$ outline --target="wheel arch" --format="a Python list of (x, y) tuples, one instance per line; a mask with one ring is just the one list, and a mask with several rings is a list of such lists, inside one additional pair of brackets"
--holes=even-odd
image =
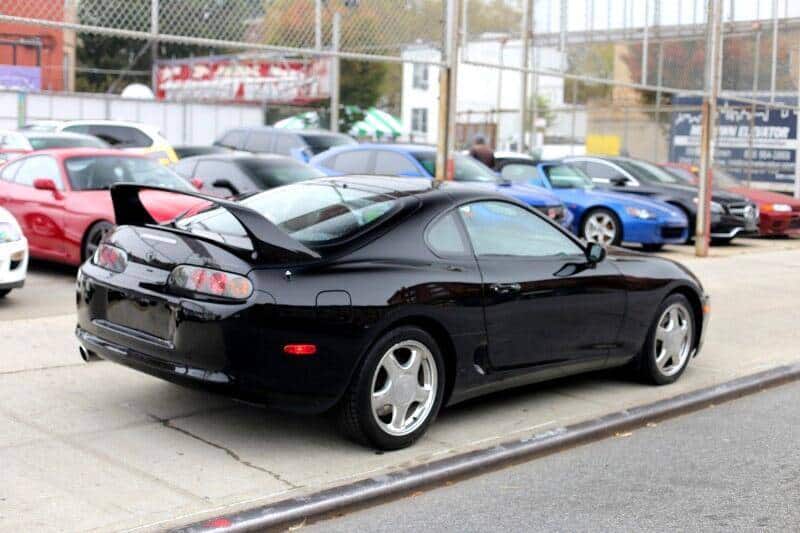
[(679, 285), (671, 290), (665, 297), (665, 299), (673, 295), (678, 294), (684, 296), (690, 303), (695, 320), (694, 342), (696, 347), (702, 337), (703, 319), (703, 304), (700, 296), (695, 289), (687, 285)]
[(599, 210), (605, 210), (611, 212), (616, 218), (619, 223), (620, 238), (620, 242), (624, 241), (625, 231), (624, 223), (618, 209), (610, 205), (604, 204), (595, 204), (584, 208), (581, 214), (576, 228), (579, 234), (583, 232), (583, 226), (587, 217), (592, 213)]
[(113, 226), (116, 224), (112, 221), (105, 218), (99, 217), (87, 224), (85, 228), (81, 237), (80, 246), (78, 251), (78, 255), (81, 263), (89, 258), (83, 257), (86, 242), (91, 231), (97, 224), (102, 223), (107, 223)]
[(433, 337), (439, 348), (444, 361), (445, 385), (443, 396), (442, 405), (446, 405), (453, 390), (457, 367), (457, 355), (455, 345), (449, 332), (440, 321), (425, 315), (409, 315), (397, 319), (385, 325), (376, 333), (360, 358), (359, 365), (363, 362), (364, 357), (375, 344), (380, 339), (388, 332), (403, 326), (412, 326), (417, 327), (425, 331)]

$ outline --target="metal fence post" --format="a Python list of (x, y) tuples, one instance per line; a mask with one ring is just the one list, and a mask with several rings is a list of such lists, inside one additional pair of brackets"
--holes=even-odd
[(439, 182), (453, 179), (453, 154), (455, 142), (456, 100), (457, 69), (459, 60), (458, 53), (458, 19), (460, 11), (460, 0), (447, 0), (444, 6), (445, 26), (443, 49), (443, 65), (440, 69), (440, 86), (437, 149), (435, 181)]
[(712, 175), (714, 147), (716, 136), (717, 103), (720, 81), (720, 68), (721, 27), (722, 17), (721, 0), (708, 0), (708, 23), (710, 27), (706, 58), (705, 93), (702, 114), (702, 128), (700, 152), (700, 170), (699, 189), (695, 236), (695, 252), (698, 257), (707, 257), (710, 238), (710, 213), (712, 189)]
[(797, 54), (798, 82), (797, 95), (798, 99), (795, 106), (796, 122), (795, 155), (795, 169), (794, 192), (794, 197), (800, 199), (800, 45), (797, 50)]
[(20, 129), (26, 124), (27, 120), (27, 93), (22, 91), (17, 93), (17, 124)]
[(158, 50), (159, 18), (159, 0), (151, 0), (151, 18), (150, 22), (151, 44), (151, 52), (152, 56), (151, 67), (151, 86), (154, 93), (157, 93), (157, 72)]
[(523, 5), (521, 64), (522, 69), (520, 73), (521, 78), (520, 101), (520, 125), (518, 151), (525, 152), (525, 141), (528, 128), (528, 100), (529, 62), (530, 44), (531, 28), (530, 24), (533, 0), (525, 0)]
[(315, 49), (319, 51), (322, 49), (322, 0), (315, 0)]
[[(339, 132), (340, 85), (340, 61), (338, 56), (334, 55), (331, 59), (331, 87), (330, 110), (330, 128), (332, 132)], [(338, 53), (340, 46), (340, 33), (341, 15), (337, 11), (333, 16), (332, 25), (332, 50)]]
[(775, 99), (776, 83), (777, 54), (778, 42), (778, 0), (773, 0), (772, 5), (773, 32), (772, 37), (771, 77), (770, 90), (770, 102), (774, 103)]

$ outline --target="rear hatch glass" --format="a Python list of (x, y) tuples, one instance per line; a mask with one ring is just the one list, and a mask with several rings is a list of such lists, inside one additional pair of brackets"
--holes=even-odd
[[(345, 240), (375, 225), (392, 215), (398, 208), (398, 199), (392, 195), (329, 182), (310, 182), (281, 187), (263, 192), (245, 199), (241, 203), (258, 212), (294, 239), (308, 246), (322, 246)], [(200, 234), (219, 234), (226, 242), (239, 241), (247, 236), (240, 223), (229, 213), (222, 209), (213, 209), (178, 222), (176, 227)]]

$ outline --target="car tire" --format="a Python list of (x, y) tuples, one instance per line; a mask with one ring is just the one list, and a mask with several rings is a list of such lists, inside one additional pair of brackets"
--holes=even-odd
[(409, 446), (422, 436), (436, 417), (442, 402), (445, 385), (444, 364), (440, 350), (434, 338), (424, 330), (411, 326), (403, 326), (389, 332), (383, 336), (369, 349), (339, 405), (339, 425), (344, 434), (356, 442), (382, 450), (395, 450)]
[(673, 294), (666, 298), (659, 307), (644, 344), (635, 361), (635, 365), (641, 379), (646, 382), (658, 385), (673, 383), (680, 377), (687, 367), (695, 347), (697, 321), (690, 303), (686, 297), (680, 294)]
[[(623, 228), (619, 217), (611, 210), (604, 208), (595, 208), (586, 213), (581, 222), (580, 229), (581, 237), (588, 242), (596, 242), (604, 246), (619, 245), (622, 241)], [(593, 223), (601, 225), (608, 230), (613, 232), (613, 237), (606, 232), (603, 233), (607, 238), (603, 241), (599, 240), (598, 228), (592, 228)]]
[(0, 299), (5, 298), (11, 291), (11, 289), (2, 289), (4, 290), (0, 290)]
[(105, 221), (99, 221), (92, 225), (86, 232), (83, 241), (81, 256), (82, 262), (85, 261), (92, 256), (106, 234), (112, 230), (114, 226), (112, 223)]
[(652, 243), (647, 243), (649, 244), (644, 244), (642, 245), (642, 249), (647, 252), (657, 252), (662, 250), (664, 246), (664, 244), (660, 243), (656, 244)]

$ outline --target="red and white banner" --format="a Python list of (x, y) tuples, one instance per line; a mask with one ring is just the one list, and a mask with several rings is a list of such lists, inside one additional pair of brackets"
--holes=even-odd
[(330, 97), (330, 59), (298, 60), (283, 60), (222, 56), (213, 57), (159, 62), (157, 68), (157, 98), (172, 100), (202, 100), (304, 104)]

